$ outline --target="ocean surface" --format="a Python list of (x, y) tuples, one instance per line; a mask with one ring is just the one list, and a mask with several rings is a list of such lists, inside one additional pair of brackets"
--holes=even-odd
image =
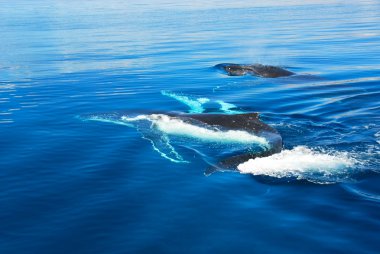
[[(175, 1), (169, 0), (111, 1), (5, 1), (0, 2), (0, 253), (292, 253), (380, 253), (380, 1), (241, 1)], [(277, 129), (283, 140), (283, 152), (267, 157), (244, 161), (234, 170), (207, 173), (212, 161), (243, 150), (250, 145), (266, 145), (254, 135), (246, 139), (244, 135), (188, 125), (175, 118), (165, 121), (168, 112), (233, 114), (259, 112), (261, 121)], [(267, 78), (252, 76), (229, 76), (213, 67), (221, 63), (251, 64), (256, 63), (280, 66), (297, 74), (289, 77)], [(136, 127), (128, 123), (137, 119), (149, 120)]]

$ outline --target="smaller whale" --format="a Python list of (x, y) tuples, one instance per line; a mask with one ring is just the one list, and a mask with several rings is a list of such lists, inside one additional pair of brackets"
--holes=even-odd
[(292, 72), (287, 70), (280, 67), (268, 65), (257, 64), (247, 65), (233, 64), (227, 63), (223, 63), (215, 66), (215, 68), (225, 71), (227, 75), (232, 76), (241, 76), (249, 74), (266, 78), (272, 78), (285, 77), (290, 76), (296, 74)]

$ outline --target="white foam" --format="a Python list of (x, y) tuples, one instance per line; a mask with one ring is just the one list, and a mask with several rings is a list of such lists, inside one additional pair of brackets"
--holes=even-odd
[(209, 129), (204, 127), (190, 124), (185, 122), (178, 118), (162, 114), (153, 114), (151, 115), (141, 115), (131, 118), (123, 116), (122, 119), (124, 121), (129, 121), (148, 120), (153, 123), (153, 127), (166, 134), (187, 137), (199, 139), (203, 141), (217, 142), (226, 143), (242, 143), (246, 144), (253, 143), (268, 149), (271, 147), (268, 142), (264, 137), (260, 137), (245, 131), (235, 130), (231, 130), (225, 131)]
[(315, 177), (330, 178), (328, 177), (334, 178), (338, 175), (346, 174), (349, 168), (353, 167), (357, 162), (354, 158), (350, 157), (348, 153), (340, 152), (327, 153), (316, 151), (304, 146), (298, 146), (290, 150), (284, 150), (280, 153), (270, 156), (261, 158), (251, 159), (244, 163), (238, 165), (238, 170), (243, 173), (249, 173), (255, 175), (264, 175), (278, 178), (289, 177), (295, 177), (299, 179), (309, 179)]

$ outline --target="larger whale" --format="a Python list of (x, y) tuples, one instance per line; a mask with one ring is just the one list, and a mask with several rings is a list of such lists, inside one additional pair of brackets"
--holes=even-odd
[[(199, 154), (210, 166), (206, 174), (219, 169), (236, 169), (239, 164), (253, 158), (269, 156), (282, 150), (282, 139), (277, 130), (260, 120), (258, 113), (247, 113), (241, 111), (233, 104), (218, 100), (213, 100), (203, 97), (199, 98), (183, 94), (174, 93), (169, 91), (161, 91), (162, 95), (175, 100), (189, 107), (188, 112), (142, 112), (138, 111), (101, 114), (94, 114), (80, 117), (84, 120), (98, 121), (122, 125), (135, 128), (141, 133), (143, 138), (150, 141), (154, 149), (163, 157), (175, 163), (183, 163), (190, 162), (181, 156), (177, 149), (187, 148)], [(211, 105), (212, 109), (206, 106)], [(214, 107), (219, 105), (219, 109)]]
[(90, 120), (114, 123), (134, 127), (142, 133), (143, 137), (151, 142), (155, 151), (159, 152), (161, 156), (174, 162), (188, 162), (176, 150), (172, 143), (185, 147), (196, 150), (202, 145), (214, 149), (221, 149), (216, 155), (212, 155), (218, 160), (213, 163), (212, 170), (207, 172), (208, 174), (216, 169), (236, 169), (237, 165), (252, 158), (267, 156), (280, 152), (282, 148), (282, 139), (279, 133), (272, 127), (261, 121), (258, 113), (224, 114), (217, 113), (213, 114), (166, 113), (155, 112), (146, 114), (127, 114), (123, 113), (103, 114), (92, 115), (85, 117), (85, 120)]

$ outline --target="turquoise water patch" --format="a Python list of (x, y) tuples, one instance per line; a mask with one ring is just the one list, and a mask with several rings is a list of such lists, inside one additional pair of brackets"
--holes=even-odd
[(177, 94), (172, 92), (166, 91), (162, 91), (161, 94), (165, 96), (167, 96), (174, 99), (190, 108), (188, 112), (191, 113), (203, 113), (205, 110), (206, 109), (202, 106), (206, 103), (210, 101), (209, 99), (204, 97), (198, 98), (193, 98), (189, 96), (181, 94)]
[(163, 95), (174, 99), (190, 108), (188, 112), (189, 113), (201, 113), (205, 112), (208, 108), (208, 104), (209, 105), (217, 104), (220, 107), (215, 111), (220, 113), (229, 114), (237, 114), (244, 113), (244, 112), (237, 109), (237, 106), (231, 103), (228, 103), (221, 100), (213, 100), (209, 98), (203, 97), (198, 97), (187, 95), (180, 93), (176, 93), (168, 91), (161, 91), (162, 96)]

